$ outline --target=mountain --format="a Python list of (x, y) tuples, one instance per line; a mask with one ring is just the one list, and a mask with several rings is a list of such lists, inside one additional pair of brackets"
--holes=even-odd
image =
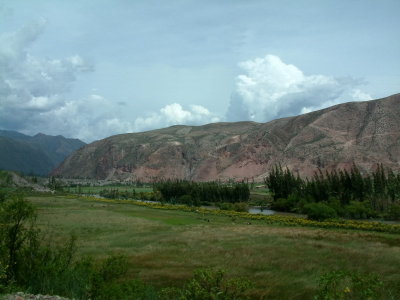
[(39, 133), (32, 137), (31, 141), (35, 144), (39, 145), (47, 154), (50, 158), (52, 162), (55, 166), (59, 165), (68, 155), (87, 144), (78, 139), (66, 138), (60, 135), (56, 136), (52, 136)]
[(46, 175), (64, 160), (69, 154), (85, 145), (85, 143), (77, 139), (68, 139), (61, 136), (51, 136), (40, 133), (32, 137), (15, 131), (0, 130), (0, 169), (9, 170), (20, 171), (24, 173), (29, 173), (41, 175)]
[(279, 119), (266, 123), (245, 122), (208, 124), (203, 126), (177, 126), (145, 132), (117, 135), (89, 144), (75, 152), (64, 161), (53, 173), (66, 177), (82, 177), (103, 179), (144, 180), (153, 180), (157, 178), (183, 178), (201, 181), (234, 178), (261, 178), (275, 165), (279, 163), (304, 176), (311, 176), (317, 168), (346, 168), (356, 163), (362, 171), (368, 171), (376, 167), (377, 162), (400, 171), (400, 93), (386, 98), (362, 102), (352, 102), (341, 104), (317, 111), (298, 116)]

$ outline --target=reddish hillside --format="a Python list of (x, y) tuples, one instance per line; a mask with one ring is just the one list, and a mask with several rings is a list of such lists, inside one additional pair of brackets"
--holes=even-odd
[(311, 175), (317, 167), (324, 168), (347, 167), (354, 162), (366, 171), (381, 163), (396, 170), (400, 170), (400, 93), (383, 99), (361, 102), (345, 103), (299, 116), (280, 119), (265, 123), (243, 122), (210, 124), (202, 126), (177, 126), (145, 132), (116, 135), (90, 144), (80, 149), (67, 158), (52, 174), (68, 177), (83, 177), (104, 179), (149, 180), (156, 178), (183, 178), (195, 180), (209, 180), (233, 178), (260, 178), (278, 162), (305, 176)]

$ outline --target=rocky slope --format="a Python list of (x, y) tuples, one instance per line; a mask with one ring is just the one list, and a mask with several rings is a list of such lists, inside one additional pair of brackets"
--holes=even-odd
[(372, 101), (346, 103), (295, 117), (284, 118), (265, 123), (244, 122), (230, 123), (218, 123), (201, 126), (177, 126), (145, 132), (116, 135), (85, 146), (68, 157), (52, 174), (67, 177), (82, 177), (103, 179), (144, 180), (152, 180), (162, 178), (183, 178), (201, 181), (232, 178), (262, 178), (275, 164), (280, 163), (305, 176), (311, 176), (316, 168), (348, 167), (354, 162), (365, 171), (372, 169), (378, 162), (400, 171), (400, 93), (386, 98)]

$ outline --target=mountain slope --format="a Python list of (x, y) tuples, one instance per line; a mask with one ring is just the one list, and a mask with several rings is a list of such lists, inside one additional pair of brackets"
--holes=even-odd
[(41, 175), (46, 175), (64, 160), (66, 156), (86, 144), (81, 141), (76, 139), (68, 139), (61, 136), (50, 136), (42, 134), (38, 134), (33, 137), (13, 131), (0, 130), (0, 169), (19, 171), (26, 173), (31, 173)]
[(68, 155), (86, 144), (78, 139), (66, 138), (60, 135), (56, 136), (52, 136), (39, 133), (32, 137), (31, 142), (39, 146), (48, 155), (51, 160), (53, 165), (56, 166), (60, 164)]
[(400, 159), (400, 93), (386, 98), (372, 101), (346, 103), (295, 117), (284, 118), (265, 123), (246, 122), (209, 124), (202, 126), (177, 126), (140, 133), (117, 135), (90, 144), (82, 148), (66, 159), (53, 173), (67, 177), (114, 178), (133, 180), (151, 180), (157, 178), (183, 178), (197, 180), (206, 180), (261, 177), (276, 164), (280, 163), (303, 175), (310, 176), (317, 167), (323, 168), (348, 167), (354, 162), (364, 170), (370, 170), (379, 162), (399, 171)]
[(38, 174), (43, 175), (49, 172), (49, 170), (53, 164), (52, 164), (50, 159), (40, 148), (35, 145), (30, 144), (29, 142), (22, 140), (17, 140), (10, 138), (0, 136), (0, 169), (9, 170), (20, 171), (27, 174)]

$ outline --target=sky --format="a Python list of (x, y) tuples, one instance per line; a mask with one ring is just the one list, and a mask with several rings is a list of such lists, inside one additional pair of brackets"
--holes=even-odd
[(275, 0), (76, 0), (0, 0), (0, 129), (17, 131), (31, 135), (38, 133), (76, 138), (89, 142), (116, 134), (150, 130), (179, 124), (196, 125), (217, 122), (248, 121), (265, 122), (278, 118), (301, 114), (344, 102), (377, 99), (400, 92), (400, 0), (299, 0), (295, 1)]

